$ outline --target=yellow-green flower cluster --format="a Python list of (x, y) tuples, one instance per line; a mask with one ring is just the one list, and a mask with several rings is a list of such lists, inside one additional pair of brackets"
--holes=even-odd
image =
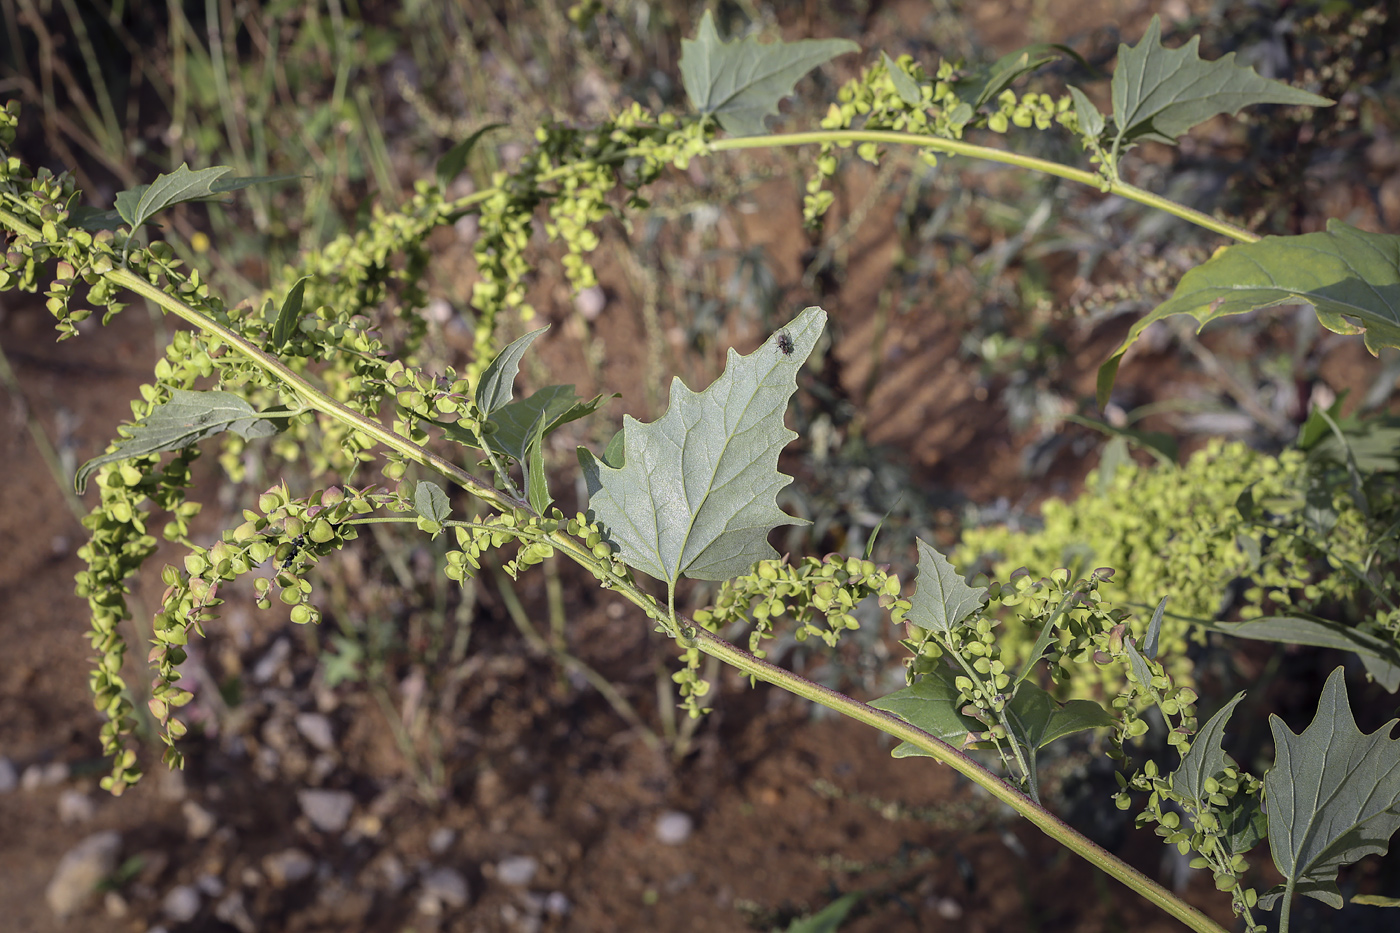
[[(1214, 441), (1182, 466), (1121, 465), (1105, 483), (1093, 472), (1085, 484), (1090, 491), (1071, 501), (1052, 499), (1042, 505), (1043, 527), (1031, 532), (993, 526), (968, 530), (954, 560), (961, 567), (980, 566), (1002, 580), (1019, 567), (1066, 567), (1074, 577), (1093, 565), (1117, 568), (1118, 602), (1143, 610), (1170, 596), (1169, 610), (1161, 631), (1161, 649), (1172, 677), (1190, 683), (1187, 637), (1205, 638), (1200, 624), (1220, 618), (1236, 579), (1251, 580), (1237, 615), (1247, 619), (1288, 609), (1313, 611), (1330, 604), (1354, 601), (1363, 585), (1343, 567), (1361, 565), (1380, 541), (1379, 527), (1359, 510), (1343, 482), (1320, 483), (1302, 451), (1288, 450), (1274, 458), (1241, 444)], [(1113, 668), (1089, 668), (1073, 674), (1072, 694), (1095, 695), (1118, 688)], [(1005, 634), (1007, 656), (1019, 659), (1029, 650), (1033, 635), (1012, 631)], [(1325, 534), (1309, 525), (1309, 489), (1313, 503), (1335, 517)], [(1237, 506), (1247, 489), (1256, 509), (1248, 516)]]

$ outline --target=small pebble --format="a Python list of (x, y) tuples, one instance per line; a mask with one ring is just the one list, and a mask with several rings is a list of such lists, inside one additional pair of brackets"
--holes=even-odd
[(524, 887), (529, 885), (534, 878), (538, 870), (538, 863), (535, 858), (528, 856), (514, 856), (502, 860), (496, 867), (496, 877), (502, 884), (513, 887)]
[(323, 752), (332, 752), (335, 748), (335, 742), (332, 723), (328, 717), (320, 713), (312, 712), (298, 713), (295, 719), (297, 729), (306, 740), (316, 749)]
[(125, 898), (117, 891), (109, 891), (104, 895), (103, 904), (105, 913), (112, 919), (120, 919), (126, 917), (129, 912), (129, 905)]
[(315, 862), (309, 854), (297, 848), (291, 848), (266, 856), (263, 861), (263, 869), (273, 884), (278, 887), (284, 887), (310, 877), (315, 869)]
[(693, 820), (689, 815), (679, 811), (667, 811), (658, 817), (655, 827), (655, 835), (658, 841), (667, 845), (679, 845), (685, 842), (692, 833), (694, 824)]
[(546, 896), (544, 904), (544, 911), (552, 916), (561, 917), (566, 916), (570, 911), (572, 906), (568, 896), (561, 891), (553, 891)]
[(451, 304), (441, 297), (435, 297), (429, 301), (422, 311), (422, 315), (427, 319), (439, 324), (443, 324), (453, 316), (454, 312)]
[(49, 906), (59, 918), (66, 918), (83, 907), (94, 892), (97, 885), (116, 869), (121, 846), (121, 837), (116, 831), (104, 831), (87, 837), (70, 850), (60, 859), (45, 893)]
[(456, 839), (456, 831), (449, 827), (443, 826), (434, 830), (428, 839), (428, 848), (433, 855), (442, 855), (451, 848)]
[(214, 814), (193, 800), (186, 800), (181, 809), (186, 822), (186, 829), (188, 837), (193, 840), (203, 839), (211, 835), (216, 827), (216, 819)]
[(258, 684), (266, 684), (281, 670), (290, 656), (291, 650), (291, 643), (286, 637), (277, 639), (269, 650), (255, 665), (251, 673), (251, 679)]
[(574, 300), (575, 310), (588, 321), (596, 320), (606, 307), (606, 294), (601, 286), (592, 286), (582, 290), (576, 295)]
[(219, 898), (224, 892), (225, 886), (223, 880), (217, 874), (207, 873), (200, 876), (196, 882), (196, 886), (201, 893), (212, 898)]
[(318, 789), (304, 789), (298, 791), (298, 799), (303, 813), (318, 830), (329, 833), (338, 833), (344, 830), (348, 824), (356, 800), (350, 792)]
[(91, 797), (80, 791), (70, 788), (61, 792), (57, 804), (57, 812), (60, 823), (73, 824), (90, 821), (96, 814), (97, 804)]
[(46, 765), (34, 764), (25, 769), (20, 779), (20, 787), (26, 791), (60, 784), (67, 780), (69, 775), (69, 769), (67, 764), (63, 762), (52, 762)]
[[(428, 914), (441, 913), (443, 907), (459, 909), (465, 906), (469, 898), (469, 886), (464, 876), (454, 869), (447, 867), (439, 867), (428, 873), (423, 879), (419, 902), (419, 909)], [(433, 910), (428, 901), (436, 901), (437, 909)]]
[(0, 794), (7, 794), (12, 792), (19, 786), (19, 779), (16, 767), (11, 760), (4, 756), (0, 756)]
[(200, 893), (193, 886), (181, 885), (170, 890), (162, 900), (162, 911), (166, 917), (176, 923), (184, 923), (190, 921), (198, 914), (201, 902)]
[(955, 899), (951, 897), (944, 897), (939, 899), (936, 905), (936, 910), (940, 917), (951, 921), (955, 921), (961, 919), (964, 912), (960, 903)]
[(248, 911), (241, 892), (234, 892), (219, 902), (214, 909), (214, 916), (219, 920), (235, 928), (241, 933), (255, 933), (257, 927)]
[(391, 852), (384, 852), (372, 863), (371, 868), (378, 876), (384, 889), (393, 896), (400, 893), (408, 883), (408, 874), (401, 860)]

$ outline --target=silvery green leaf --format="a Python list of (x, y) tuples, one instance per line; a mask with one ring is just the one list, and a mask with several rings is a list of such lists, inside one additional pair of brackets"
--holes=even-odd
[(839, 55), (860, 50), (856, 43), (842, 39), (807, 40), (761, 44), (753, 37), (725, 42), (720, 41), (711, 12), (707, 10), (702, 18), (696, 39), (683, 39), (680, 68), (687, 95), (698, 113), (715, 117), (726, 131), (735, 136), (759, 135), (766, 132), (764, 117), (777, 114), (779, 101), (793, 93), (796, 82), (814, 68)]
[(497, 431), (486, 438), (493, 448), (519, 462), (524, 462), (526, 449), (539, 430), (541, 439), (560, 427), (594, 412), (606, 401), (618, 395), (599, 395), (590, 400), (584, 400), (575, 395), (573, 384), (542, 387), (527, 398), (506, 404), (491, 415), (491, 420), (497, 425)]
[(305, 286), (310, 276), (302, 276), (290, 289), (276, 318), (271, 337), (273, 350), (280, 350), (291, 336), (298, 323), (301, 313)]
[(806, 524), (777, 508), (775, 494), (792, 480), (777, 470), (779, 451), (796, 435), (783, 424), (787, 405), (796, 388), (796, 373), (815, 347), (827, 317), (823, 310), (812, 306), (801, 313), (780, 333), (745, 357), (730, 349), (724, 373), (703, 393), (692, 392), (677, 378), (672, 381), (669, 407), (663, 416), (648, 425), (626, 415), (623, 429), (625, 452), (621, 466), (613, 467), (580, 447), (578, 454), (589, 493), (589, 506), (627, 565), (672, 584), (683, 575), (696, 579), (723, 580), (748, 571), (756, 561), (776, 556), (766, 537), (778, 525)]
[(1098, 139), (1102, 134), (1106, 125), (1103, 115), (1092, 102), (1085, 93), (1071, 84), (1068, 88), (1072, 98), (1080, 129), (1083, 134), (1093, 139)]
[(921, 539), (915, 539), (919, 555), (915, 592), (911, 598), (911, 607), (906, 617), (909, 622), (921, 628), (938, 632), (948, 632), (965, 621), (983, 605), (987, 592), (986, 588), (969, 586), (948, 560), (939, 552)]
[[(959, 701), (959, 691), (953, 682), (953, 675), (941, 663), (934, 671), (921, 675), (915, 683), (888, 695), (871, 701), (869, 705), (894, 714), (914, 726), (945, 742), (957, 746), (962, 745), (969, 732), (982, 732), (986, 727), (976, 719), (961, 712), (962, 705)], [(908, 742), (903, 742), (891, 752), (895, 758), (928, 756), (927, 752)]]
[(1135, 47), (1121, 44), (1111, 86), (1116, 127), (1115, 150), (1136, 139), (1148, 139), (1170, 144), (1192, 127), (1220, 114), (1233, 114), (1247, 106), (1266, 103), (1299, 105), (1330, 106), (1332, 101), (1281, 82), (1263, 78), (1248, 66), (1234, 64), (1234, 52), (1210, 63), (1199, 58), (1199, 35), (1177, 50), (1162, 46), (1160, 17), (1154, 16), (1143, 39)]
[(492, 130), (507, 125), (499, 122), (484, 125), (448, 150), (438, 161), (435, 168), (435, 174), (440, 188), (445, 191), (450, 183), (461, 173), (471, 152), (483, 135)]
[(414, 491), (414, 507), (417, 514), (426, 519), (440, 524), (447, 519), (451, 511), (450, 502), (446, 493), (441, 487), (430, 481), (419, 481)]
[(1189, 749), (1178, 768), (1169, 776), (1173, 789), (1184, 796), (1199, 802), (1206, 799), (1205, 783), (1207, 779), (1218, 777), (1228, 765), (1229, 759), (1222, 747), (1225, 728), (1235, 708), (1244, 696), (1241, 691), (1219, 710), (1196, 734)]
[(882, 61), (898, 95), (905, 104), (911, 106), (917, 106), (921, 101), (921, 93), (918, 85), (910, 75), (894, 60), (886, 53), (882, 52)]
[(1168, 597), (1164, 596), (1159, 603), (1154, 612), (1144, 638), (1142, 655), (1149, 660), (1155, 660), (1159, 649), (1159, 637)]
[(1225, 248), (1184, 275), (1170, 298), (1135, 323), (1111, 359), (1100, 368), (1098, 394), (1101, 408), (1106, 403), (1123, 354), (1152, 322), (1177, 314), (1192, 314), (1202, 327), (1219, 318), (1283, 304), (1311, 304), (1325, 327), (1338, 334), (1364, 334), (1365, 345), (1374, 355), (1383, 347), (1400, 347), (1400, 235), (1368, 233), (1331, 218), (1325, 231), (1292, 236), (1267, 236), (1254, 243), (1240, 243)]
[(548, 329), (547, 326), (528, 333), (513, 341), (500, 352), (483, 373), (476, 389), (476, 402), (484, 416), (489, 417), (513, 399), (513, 385), (523, 355), (538, 336)]
[(1295, 893), (1308, 895), (1339, 909), (1344, 901), (1336, 884), (1337, 870), (1368, 855), (1385, 855), (1392, 835), (1400, 826), (1400, 741), (1389, 737), (1398, 720), (1393, 719), (1368, 736), (1358, 730), (1349, 705), (1342, 667), (1337, 667), (1327, 679), (1314, 721), (1300, 734), (1294, 734), (1278, 716), (1270, 716), (1277, 761), (1264, 779), (1270, 846), (1275, 865)]
[(234, 169), (230, 166), (219, 166), (193, 171), (183, 162), (173, 173), (159, 175), (154, 182), (118, 193), (115, 198), (114, 207), (124, 221), (134, 230), (154, 215), (178, 203), (216, 199), (219, 195), (255, 185), (293, 179), (301, 176), (289, 174), (226, 178)]
[(116, 442), (114, 449), (84, 463), (75, 474), (75, 489), (83, 494), (88, 479), (95, 470), (104, 464), (160, 452), (182, 449), (223, 431), (232, 431), (247, 440), (276, 434), (278, 429), (269, 419), (285, 419), (288, 413), (282, 410), (268, 416), (257, 412), (241, 397), (226, 392), (171, 389), (171, 399), (154, 407), (144, 418), (123, 428), (124, 436)]
[(1351, 626), (1313, 617), (1286, 616), (1260, 618), (1237, 622), (1216, 622), (1210, 628), (1232, 636), (1282, 643), (1332, 648), (1357, 654), (1373, 677), (1392, 694), (1400, 688), (1400, 654), (1392, 643), (1366, 631)]

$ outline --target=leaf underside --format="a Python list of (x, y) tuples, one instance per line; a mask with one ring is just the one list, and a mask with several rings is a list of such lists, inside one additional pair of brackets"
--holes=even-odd
[(1361, 659), (1368, 672), (1390, 693), (1400, 690), (1400, 656), (1392, 644), (1366, 631), (1326, 620), (1302, 617), (1281, 616), (1260, 618), (1237, 622), (1219, 622), (1212, 625), (1212, 629), (1232, 636), (1288, 644), (1308, 645), (1353, 652)]
[[(161, 452), (182, 449), (223, 431), (234, 431), (246, 440), (276, 434), (278, 429), (265, 416), (254, 410), (248, 402), (238, 396), (225, 392), (172, 389), (170, 399), (154, 408), (145, 418), (124, 428), (127, 433), (112, 450), (86, 462), (75, 473), (75, 489), (83, 494), (88, 479), (95, 470), (105, 464)], [(285, 418), (288, 413), (278, 411), (274, 417)]]
[(1234, 64), (1234, 52), (1207, 63), (1198, 56), (1199, 35), (1180, 48), (1170, 50), (1161, 45), (1161, 18), (1154, 16), (1142, 41), (1135, 46), (1120, 45), (1111, 87), (1116, 128), (1115, 148), (1142, 138), (1170, 144), (1192, 127), (1222, 113), (1232, 114), (1254, 104), (1330, 105), (1332, 101), (1280, 82), (1261, 77), (1249, 66)]
[(605, 528), (621, 559), (633, 568), (673, 585), (683, 574), (694, 579), (723, 580), (747, 572), (756, 561), (777, 556), (766, 537), (778, 525), (807, 524), (776, 507), (776, 493), (792, 480), (777, 470), (779, 452), (796, 434), (783, 425), (788, 401), (796, 390), (796, 373), (813, 350), (827, 318), (824, 310), (812, 306), (801, 313), (781, 332), (745, 357), (730, 349), (724, 373), (705, 391), (695, 394), (677, 378), (673, 380), (666, 414), (649, 424), (624, 417), (625, 452), (621, 466), (614, 469), (582, 447), (578, 452), (589, 494), (589, 507)]
[(229, 166), (219, 166), (193, 171), (183, 162), (174, 172), (158, 176), (154, 182), (118, 193), (113, 201), (115, 209), (122, 219), (134, 230), (154, 215), (176, 204), (187, 202), (213, 199), (221, 195), (254, 185), (294, 179), (301, 176), (290, 174), (226, 178), (234, 169)]
[(720, 41), (711, 12), (706, 10), (695, 39), (683, 39), (680, 69), (688, 97), (699, 114), (714, 116), (728, 133), (737, 136), (759, 135), (766, 132), (764, 117), (777, 114), (779, 101), (793, 93), (796, 82), (813, 69), (839, 55), (859, 50), (857, 43), (842, 39), (807, 40), (761, 44), (753, 36), (728, 42)]
[(1344, 905), (1336, 880), (1338, 869), (1369, 855), (1386, 853), (1391, 836), (1400, 826), (1400, 741), (1388, 737), (1397, 721), (1393, 719), (1369, 735), (1359, 732), (1350, 708), (1342, 668), (1338, 667), (1327, 679), (1314, 721), (1297, 736), (1276, 715), (1269, 718), (1276, 748), (1276, 766), (1264, 777), (1270, 847), (1276, 867), (1298, 893), (1309, 895), (1337, 909)]
[(1285, 237), (1265, 237), (1257, 242), (1230, 246), (1183, 276), (1172, 297), (1137, 322), (1099, 375), (1099, 403), (1105, 405), (1122, 355), (1151, 323), (1173, 315), (1187, 313), (1196, 317), (1202, 327), (1218, 318), (1282, 304), (1311, 304), (1323, 326), (1339, 334), (1364, 334), (1366, 348), (1375, 354), (1383, 347), (1400, 347), (1400, 235), (1368, 233), (1333, 218), (1326, 231)]
[(419, 481), (416, 486), (414, 492), (414, 507), (417, 514), (426, 519), (439, 523), (445, 521), (451, 512), (450, 501), (445, 491), (435, 483), (428, 481)]

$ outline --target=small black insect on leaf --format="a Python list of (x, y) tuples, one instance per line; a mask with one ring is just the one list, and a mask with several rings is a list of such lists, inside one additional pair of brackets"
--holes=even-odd
[(794, 343), (792, 338), (788, 332), (784, 330), (778, 333), (776, 338), (777, 346), (784, 356), (790, 356), (794, 350)]

